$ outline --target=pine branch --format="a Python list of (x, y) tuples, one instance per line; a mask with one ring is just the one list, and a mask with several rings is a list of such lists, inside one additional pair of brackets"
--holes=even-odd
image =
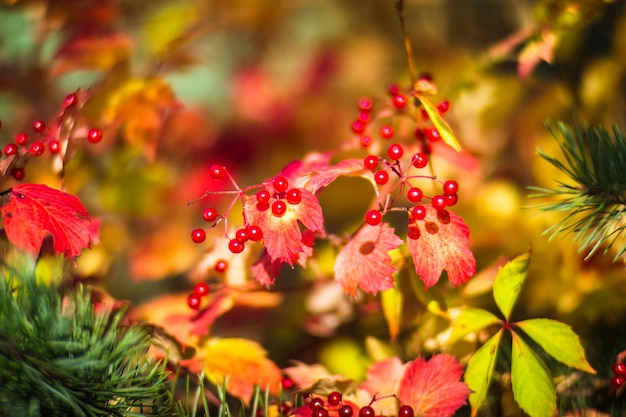
[(539, 193), (528, 196), (532, 198), (548, 198), (553, 201), (538, 206), (541, 211), (554, 211), (566, 213), (566, 216), (545, 231), (552, 238), (561, 233), (573, 234), (573, 241), (579, 244), (579, 251), (587, 251), (586, 260), (602, 248), (604, 253), (614, 247), (618, 247), (614, 261), (622, 257), (626, 251), (626, 242), (625, 238), (626, 224), (624, 214), (626, 210), (626, 140), (617, 126), (613, 126), (613, 136), (603, 128), (576, 125), (571, 129), (562, 123), (558, 123), (558, 131), (552, 126), (547, 126), (559, 145), (565, 161), (555, 158), (538, 149), (539, 155), (568, 176), (571, 182), (558, 181), (554, 189), (538, 187), (529, 187)]

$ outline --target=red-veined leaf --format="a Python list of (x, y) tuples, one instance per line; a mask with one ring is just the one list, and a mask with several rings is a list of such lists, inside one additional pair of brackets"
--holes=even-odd
[(427, 214), (423, 220), (414, 221), (409, 224), (408, 248), (412, 256), (417, 274), (424, 282), (426, 289), (437, 283), (444, 269), (447, 271), (450, 282), (456, 286), (464, 283), (476, 272), (476, 261), (469, 247), (469, 229), (461, 217), (452, 212), (445, 210), (437, 210), (430, 205), (425, 205)]
[(367, 371), (366, 380), (361, 383), (359, 387), (369, 393), (370, 398), (378, 397), (382, 399), (372, 404), (378, 415), (397, 415), (398, 403), (395, 397), (384, 398), (397, 393), (407, 364), (403, 364), (401, 360), (397, 357), (393, 357), (371, 365)]

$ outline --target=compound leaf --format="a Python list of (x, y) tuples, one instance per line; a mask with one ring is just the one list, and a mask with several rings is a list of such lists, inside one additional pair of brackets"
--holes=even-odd
[(464, 379), (472, 393), (469, 395), (469, 400), (472, 410), (472, 416), (475, 416), (486, 397), (496, 362), (497, 353), (503, 332), (503, 330), (500, 330), (479, 348), (470, 359), (467, 366)]
[(500, 322), (500, 319), (489, 311), (477, 308), (467, 308), (462, 310), (458, 317), (454, 321), (452, 327), (452, 331), (448, 340), (449, 343), (459, 340), (469, 334), (477, 331), (490, 325)]
[(517, 299), (522, 286), (525, 280), (530, 260), (530, 253), (525, 253), (510, 261), (499, 269), (493, 285), (493, 293), (496, 303), (508, 322), (513, 307)]

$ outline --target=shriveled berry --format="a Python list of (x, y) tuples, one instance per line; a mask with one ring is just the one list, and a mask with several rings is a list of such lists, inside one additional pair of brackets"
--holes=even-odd
[(23, 180), (25, 176), (25, 172), (24, 168), (14, 168), (11, 172), (12, 177), (16, 180), (19, 181)]
[(374, 176), (375, 182), (380, 185), (383, 185), (387, 183), (389, 179), (389, 174), (384, 170), (380, 170), (376, 172), (375, 171)]
[(423, 220), (426, 216), (426, 210), (425, 206), (421, 205), (416, 205), (418, 206), (414, 206), (411, 210), (411, 218), (415, 220)]
[(458, 190), (459, 187), (457, 182), (453, 180), (448, 180), (443, 184), (443, 188), (444, 194), (455, 194), (459, 191)]
[(361, 407), (359, 411), (359, 417), (375, 417), (376, 414), (374, 409), (370, 406), (363, 406), (365, 407)]
[(253, 241), (257, 242), (261, 240), (263, 238), (263, 234), (262, 230), (259, 226), (253, 225), (247, 227), (248, 235), (250, 240)]
[(193, 293), (188, 296), (187, 303), (190, 308), (194, 310), (199, 310), (201, 303), (201, 297), (199, 294)]
[(364, 158), (363, 165), (364, 163), (365, 168), (372, 170), (376, 168), (377, 168), (378, 164), (379, 164), (379, 160), (378, 156), (373, 155), (369, 155)]
[(271, 197), (271, 195), (270, 191), (264, 188), (264, 189), (259, 190), (256, 194), (257, 200), (257, 202), (262, 204), (264, 203), (268, 203)]
[(404, 108), (406, 106), (407, 100), (405, 96), (401, 94), (394, 94), (392, 99), (393, 105), (395, 108), (400, 109)]
[(413, 408), (409, 405), (403, 405), (399, 407), (398, 412), (398, 417), (414, 417), (414, 412)]
[(203, 220), (207, 222), (214, 222), (217, 218), (218, 217), (218, 213), (216, 209), (211, 207), (208, 207), (203, 210), (202, 215)]
[(197, 283), (194, 287), (194, 293), (201, 296), (204, 296), (210, 293), (210, 288), (208, 284), (204, 282), (199, 282), (201, 283)]
[(61, 150), (61, 145), (59, 140), (55, 139), (49, 141), (49, 149), (51, 153), (56, 154), (60, 152)]
[(204, 229), (198, 228), (194, 229), (191, 233), (191, 238), (194, 243), (201, 243), (205, 241), (206, 237), (206, 232)]
[(392, 136), (393, 138), (394, 132), (393, 127), (389, 125), (383, 125), (380, 129), (380, 133), (381, 137), (385, 139), (390, 139)]
[(411, 187), (407, 192), (407, 199), (411, 202), (415, 203), (420, 202), (423, 196), (423, 193), (421, 189), (416, 187)]
[(393, 144), (388, 147), (387, 153), (390, 159), (395, 161), (401, 159), (403, 155), (404, 150), (401, 144)]
[(279, 193), (285, 192), (288, 188), (289, 184), (287, 179), (286, 178), (282, 176), (278, 176), (273, 179), (272, 184), (275, 191)]
[(365, 130), (366, 124), (365, 122), (359, 119), (358, 119), (354, 121), (351, 126), (353, 132), (359, 134), (357, 133), (361, 133)]
[(426, 128), (428, 129), (424, 129), (424, 133), (427, 139), (433, 142), (436, 141), (440, 140), (441, 138), (439, 131), (435, 128)]
[(214, 268), (215, 268), (216, 272), (221, 273), (225, 272), (228, 267), (228, 263), (227, 261), (223, 259), (218, 259), (220, 260), (216, 261)]
[(36, 133), (40, 133), (44, 131), (45, 129), (45, 122), (42, 120), (35, 120), (33, 123), (33, 129)]
[(350, 405), (343, 405), (339, 408), (338, 412), (338, 416), (341, 417), (352, 417), (354, 413), (354, 411)]
[(103, 134), (101, 130), (96, 128), (91, 128), (93, 129), (90, 129), (87, 136), (88, 140), (92, 143), (97, 143), (101, 141), (103, 136)]
[(432, 197), (431, 203), (435, 209), (440, 210), (444, 209), (446, 206), (446, 200), (444, 196), (440, 195), (437, 195)]
[(368, 211), (365, 215), (365, 219), (366, 223), (372, 226), (376, 226), (382, 222), (382, 215), (380, 211), (375, 209), (373, 209)]
[(4, 147), (4, 153), (7, 155), (5, 156), (10, 156), (16, 154), (18, 150), (18, 148), (16, 144), (12, 143), (8, 144)]
[(611, 385), (614, 389), (618, 389), (622, 387), (626, 381), (626, 379), (624, 376), (616, 375), (612, 377), (610, 381)]
[(358, 103), (358, 107), (360, 110), (364, 110), (368, 111), (372, 109), (372, 100), (369, 98), (364, 97), (366, 98), (361, 98)]
[(428, 163), (428, 156), (424, 153), (418, 153), (413, 156), (412, 163), (412, 165), (416, 168), (420, 169), (425, 167)]
[(273, 203), (272, 204), (272, 214), (277, 217), (281, 217), (286, 213), (287, 207), (285, 202), (281, 200), (278, 200)]
[(22, 146), (26, 145), (28, 143), (29, 139), (28, 135), (22, 132), (21, 132), (17, 134), (15, 138), (15, 142), (17, 145)]
[(34, 156), (39, 156), (43, 154), (45, 150), (45, 146), (42, 142), (38, 141), (36, 141), (31, 144), (29, 148), (29, 152)]
[(302, 194), (300, 189), (296, 188), (291, 188), (293, 189), (289, 189), (286, 193), (286, 198), (287, 202), (293, 205), (296, 205), (300, 203), (302, 199)]
[(222, 179), (224, 177), (226, 170), (226, 168), (222, 165), (217, 164), (213, 164), (209, 169), (209, 173), (212, 178), (216, 180)]
[(235, 254), (240, 253), (244, 250), (244, 243), (241, 242), (235, 239), (233, 239), (229, 241), (228, 247), (230, 251), (231, 252)]
[(327, 397), (327, 401), (330, 406), (335, 407), (339, 405), (341, 403), (342, 399), (342, 395), (341, 393), (337, 391), (332, 391), (334, 392), (329, 393)]
[(235, 233), (235, 239), (243, 243), (247, 242), (249, 239), (249, 237), (248, 230), (244, 228), (240, 229), (238, 229)]

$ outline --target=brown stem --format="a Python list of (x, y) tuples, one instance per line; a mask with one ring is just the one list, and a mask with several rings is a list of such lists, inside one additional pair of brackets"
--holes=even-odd
[(406, 52), (411, 80), (413, 85), (416, 83), (418, 75), (412, 52), (412, 48), (405, 21), (404, 16), (404, 0), (396, 0), (395, 6), (398, 16), (400, 23), (402, 34), (404, 40), (405, 52)]

